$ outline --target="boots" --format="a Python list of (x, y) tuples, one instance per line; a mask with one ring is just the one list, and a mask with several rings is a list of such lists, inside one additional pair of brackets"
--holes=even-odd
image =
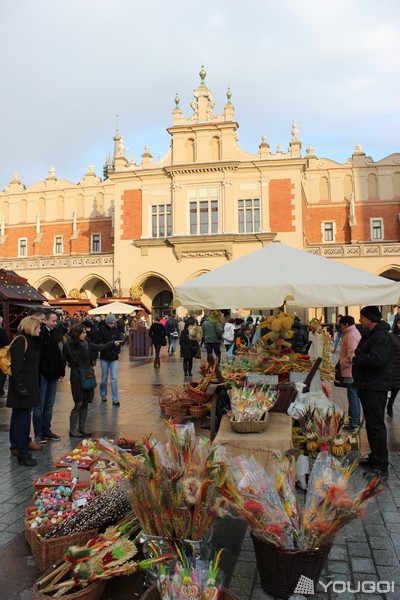
[(93, 434), (91, 433), (93, 432), (85, 430), (85, 426), (88, 410), (89, 409), (81, 409), (80, 413), (79, 414), (79, 433), (89, 437)]
[(70, 414), (70, 425), (69, 436), (72, 437), (82, 438), (84, 436), (81, 432), (77, 430), (77, 423), (79, 415), (79, 411), (72, 410)]
[(160, 368), (160, 358), (155, 358), (154, 361), (154, 369), (156, 369)]

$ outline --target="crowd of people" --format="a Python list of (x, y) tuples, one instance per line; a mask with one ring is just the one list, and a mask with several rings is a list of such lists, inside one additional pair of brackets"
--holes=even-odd
[[(87, 425), (88, 406), (93, 400), (93, 388), (83, 387), (82, 374), (92, 371), (99, 356), (101, 370), (100, 397), (103, 402), (107, 402), (108, 382), (110, 378), (111, 401), (114, 406), (120, 406), (118, 390), (118, 358), (129, 328), (148, 327), (147, 322), (140, 322), (136, 316), (128, 318), (111, 314), (93, 318), (86, 316), (60, 318), (55, 310), (39, 306), (31, 308), (19, 324), (18, 331), (10, 347), (11, 365), (6, 405), (12, 409), (10, 424), (10, 449), (21, 465), (32, 466), (37, 463), (30, 452), (41, 450), (44, 443), (60, 440), (60, 436), (52, 430), (52, 418), (58, 383), (65, 377), (66, 365), (70, 367), (70, 382), (73, 405), (70, 415), (69, 436), (82, 437), (92, 435)], [(367, 306), (360, 310), (361, 333), (353, 317), (339, 315), (335, 330), (334, 351), (340, 351), (339, 363), (343, 381), (347, 389), (349, 421), (347, 427), (351, 429), (357, 428), (364, 417), (370, 449), (365, 465), (369, 474), (379, 474), (383, 479), (388, 477), (388, 458), (385, 417), (392, 418), (394, 401), (400, 389), (400, 311), (395, 315), (391, 327), (383, 318), (377, 306)], [(221, 348), (225, 348), (227, 356), (236, 354), (239, 349), (253, 346), (268, 330), (250, 315), (245, 319), (234, 318), (217, 309), (206, 315), (179, 317), (174, 314), (155, 319), (148, 329), (148, 334), (154, 348), (154, 370), (161, 369), (160, 354), (163, 345), (171, 357), (179, 355), (182, 360), (184, 378), (192, 377), (194, 358), (201, 358), (201, 347), (205, 347), (209, 362), (221, 360)], [(307, 346), (309, 332), (296, 315), (293, 325), (294, 334), (290, 340), (293, 351), (302, 353)], [(9, 341), (0, 316), (0, 347), (8, 345)], [(4, 385), (6, 376), (0, 371), (0, 395), (5, 395)]]

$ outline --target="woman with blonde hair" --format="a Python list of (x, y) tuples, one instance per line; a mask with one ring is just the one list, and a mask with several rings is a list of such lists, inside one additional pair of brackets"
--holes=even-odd
[(28, 316), (21, 320), (18, 329), (18, 334), (13, 341), (10, 349), (11, 363), (11, 375), (9, 379), (9, 385), (6, 406), (12, 408), (10, 427), (10, 437), (11, 445), (16, 447), (18, 463), (27, 466), (34, 466), (38, 463), (29, 452), (31, 412), (33, 407), (40, 405), (39, 381), (39, 371), (40, 333), (41, 323), (36, 317)]

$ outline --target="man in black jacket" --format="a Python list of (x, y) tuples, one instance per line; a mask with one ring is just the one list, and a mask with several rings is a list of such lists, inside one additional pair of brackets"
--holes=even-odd
[(63, 379), (65, 375), (65, 363), (62, 358), (58, 340), (56, 335), (57, 315), (54, 311), (50, 310), (46, 312), (45, 320), (42, 325), (40, 335), (40, 406), (34, 408), (32, 418), (35, 435), (35, 439), (37, 443), (43, 443), (48, 440), (57, 441), (62, 439), (51, 430), (51, 424), (54, 404), (56, 399), (57, 383)]
[[(108, 372), (110, 372), (112, 399), (113, 405), (118, 406), (120, 405), (118, 394), (118, 386), (117, 381), (120, 347), (115, 345), (100, 352), (101, 375), (100, 390), (100, 396), (102, 401), (107, 401), (107, 394)], [(98, 329), (98, 335), (99, 343), (106, 343), (112, 341), (121, 340), (122, 336), (116, 324), (116, 316), (110, 313), (106, 318), (106, 325)]]
[(389, 330), (388, 324), (381, 320), (381, 313), (377, 306), (366, 306), (360, 310), (360, 321), (362, 328), (366, 330), (366, 334), (362, 337), (356, 349), (352, 364), (352, 373), (354, 384), (357, 389), (365, 417), (366, 430), (370, 449), (370, 456), (363, 463), (367, 468), (368, 477), (381, 476), (385, 481), (388, 476), (388, 463), (387, 436), (385, 421), (385, 410), (388, 392), (391, 388), (393, 367), (393, 345)]

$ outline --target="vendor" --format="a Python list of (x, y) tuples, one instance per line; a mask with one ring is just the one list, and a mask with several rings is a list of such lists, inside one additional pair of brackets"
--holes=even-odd
[(239, 349), (246, 347), (250, 347), (253, 333), (253, 328), (252, 323), (245, 321), (235, 333), (234, 346), (232, 353), (236, 354)]

